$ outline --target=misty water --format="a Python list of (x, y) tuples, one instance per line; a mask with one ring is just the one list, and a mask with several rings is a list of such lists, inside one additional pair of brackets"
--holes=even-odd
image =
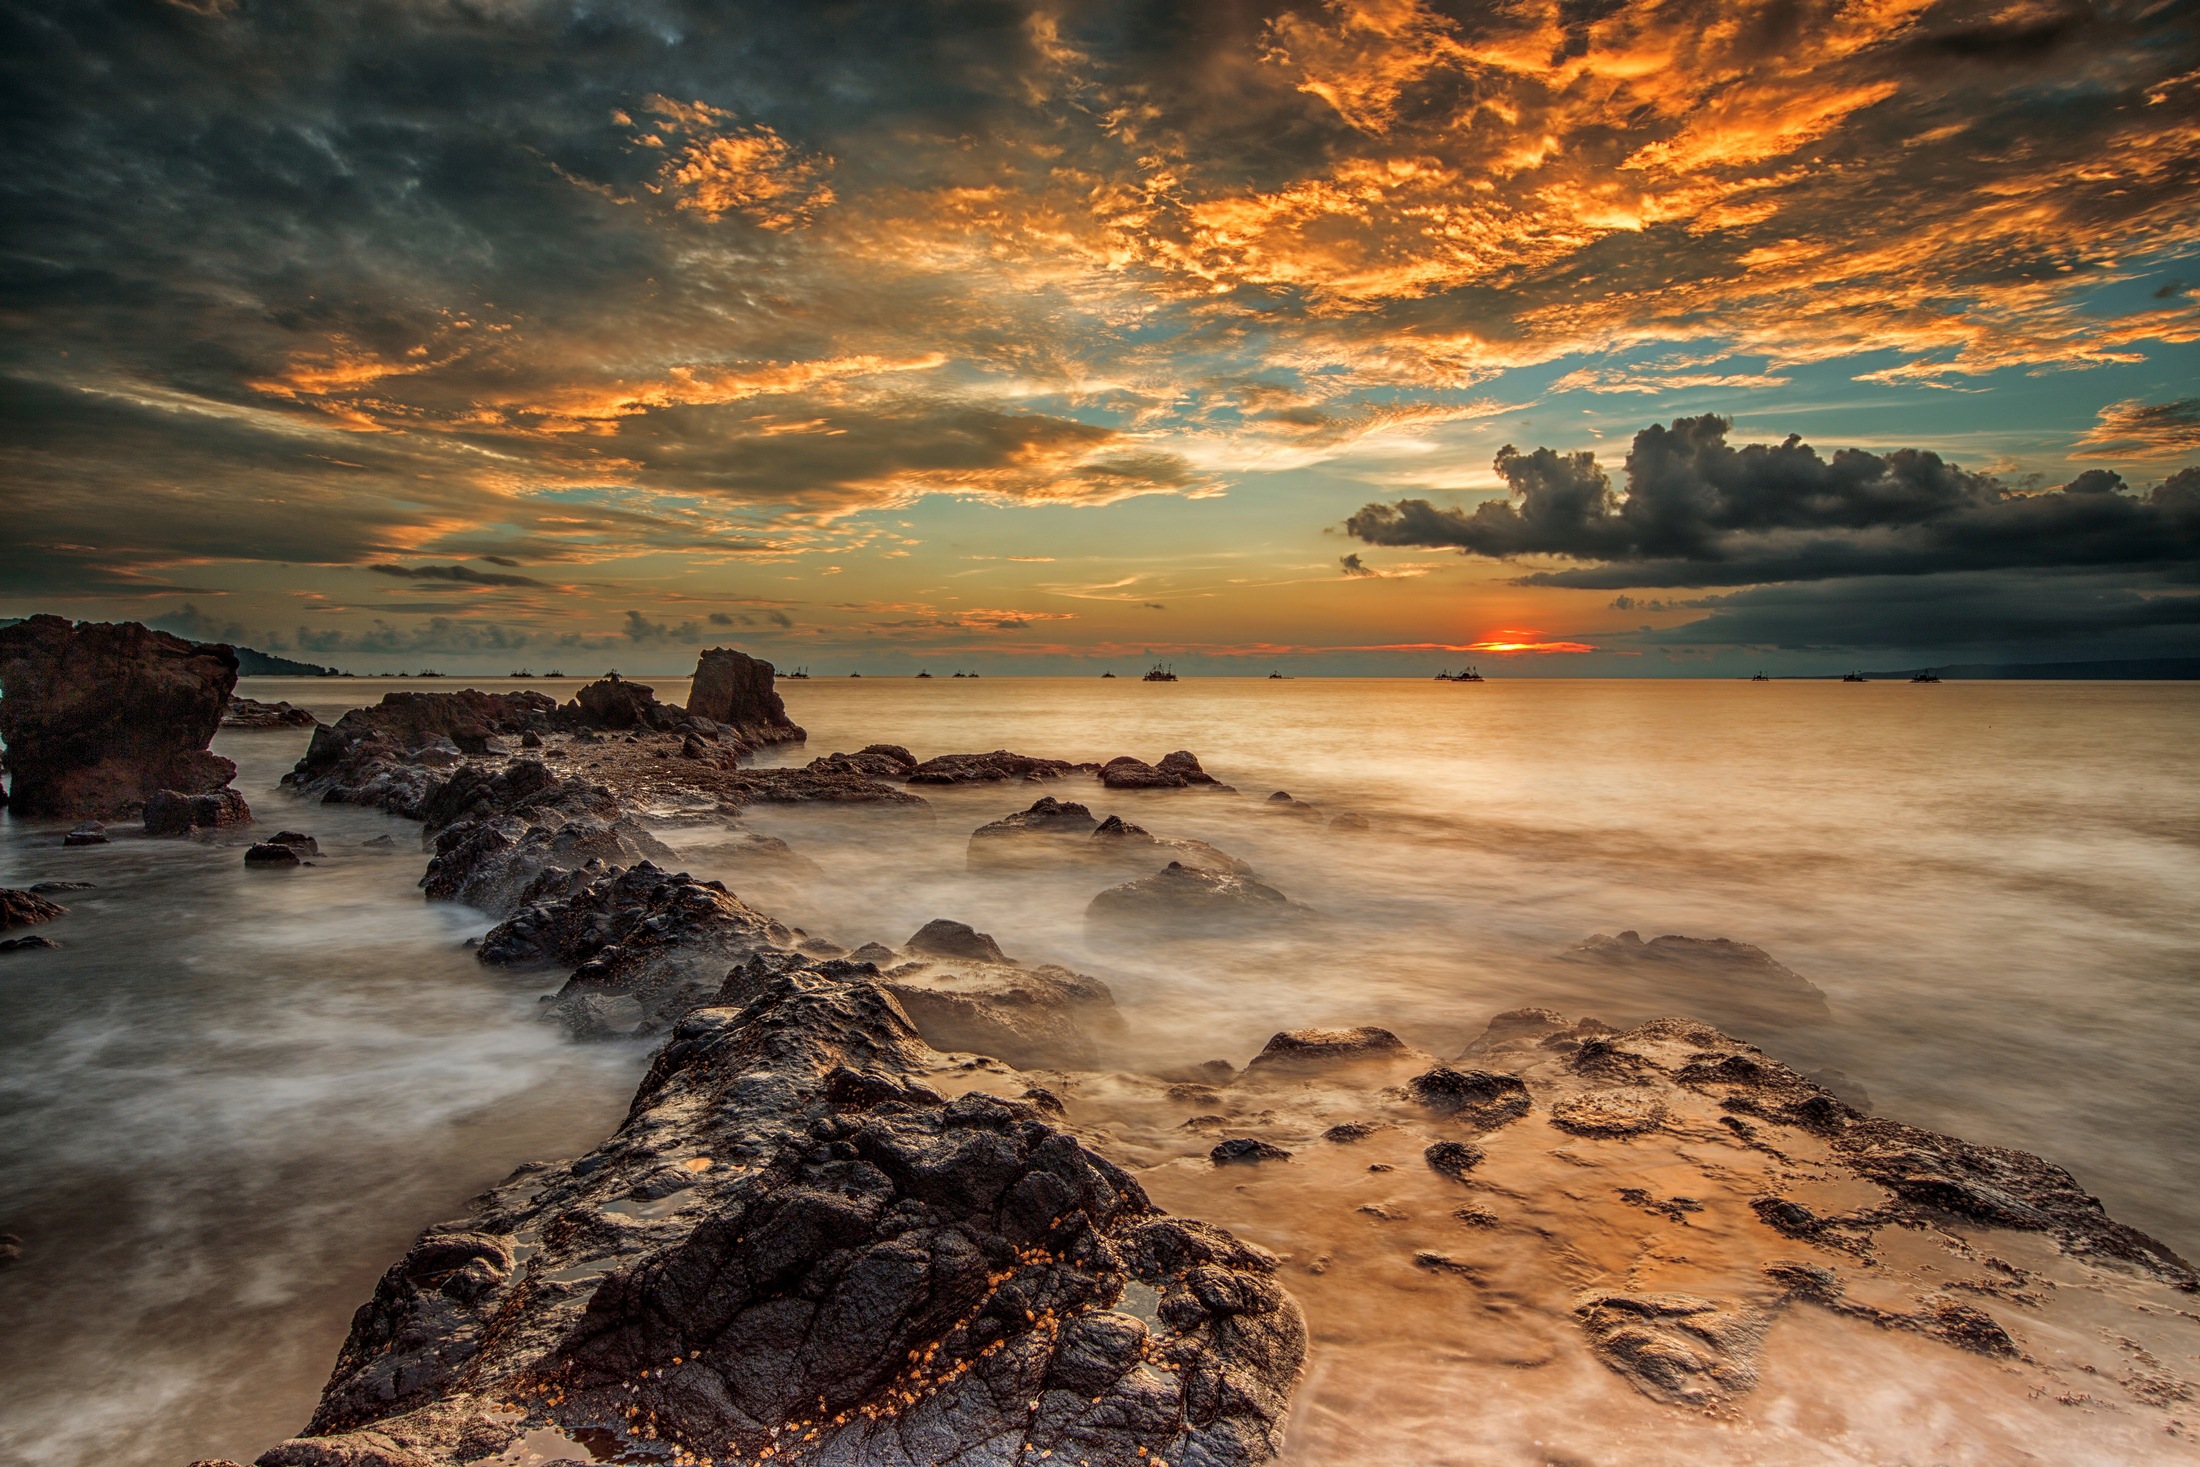
[[(1106, 792), (1093, 782), (923, 790), (929, 808), (752, 807), (743, 824), (787, 840), (814, 868), (747, 875), (731, 834), (664, 809), (661, 834), (698, 876), (718, 875), (759, 907), (841, 943), (899, 942), (932, 916), (973, 922), (1021, 960), (1059, 962), (1107, 979), (1128, 1019), (1123, 1066), (1245, 1060), (1278, 1028), (1379, 1023), (1437, 1054), (1454, 1055), (1493, 1012), (1533, 1002), (1622, 1022), (1675, 1008), (1629, 975), (1557, 957), (1595, 932), (1725, 937), (1758, 945), (1825, 992), (1828, 1012), (1768, 1019), (1701, 1013), (1903, 1121), (2043, 1153), (2071, 1168), (2116, 1214), (2189, 1254), (2200, 1247), (2200, 1109), (2185, 1101), (2200, 1015), (2200, 766), (2189, 756), (2200, 711), (2196, 685), (1584, 681), (1054, 680), (934, 678), (782, 682), (810, 743), (771, 756), (781, 763), (886, 740), (927, 755), (1001, 747), (1073, 760), (1189, 749), (1236, 791)], [(0, 885), (89, 879), (53, 932), (65, 949), (0, 957), (0, 1227), (25, 1236), (24, 1261), (0, 1275), (0, 1460), (178, 1464), (200, 1455), (250, 1456), (303, 1423), (353, 1310), (411, 1235), (526, 1159), (572, 1154), (614, 1126), (645, 1058), (637, 1047), (569, 1044), (529, 1014), (558, 976), (483, 971), (461, 946), (488, 918), (420, 901), (417, 830), (367, 811), (295, 803), (270, 788), (305, 740), (289, 733), (222, 736), (262, 821), (316, 834), (328, 857), (305, 872), (245, 873), (235, 847), (135, 840), (64, 852), (55, 826), (0, 826)], [(1042, 792), (1223, 848), (1312, 912), (1305, 921), (1225, 941), (1130, 947), (1087, 932), (1084, 907), (1114, 876), (1082, 868), (971, 872), (968, 834)], [(332, 717), (395, 684), (364, 680), (247, 684)], [(1280, 788), (1315, 808), (1288, 814), (1265, 799)]]

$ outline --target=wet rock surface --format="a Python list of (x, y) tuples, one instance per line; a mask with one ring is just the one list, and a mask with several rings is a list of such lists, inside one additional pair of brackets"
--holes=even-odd
[(916, 764), (903, 776), (909, 783), (917, 785), (945, 785), (1000, 782), (1012, 780), (1050, 780), (1093, 771), (1095, 766), (1019, 754), (1003, 750), (988, 753), (939, 755)]
[(1151, 872), (1173, 861), (1190, 868), (1232, 874), (1249, 874), (1249, 866), (1204, 841), (1186, 838), (1163, 839), (1115, 814), (1099, 820), (1086, 805), (1043, 796), (1027, 808), (981, 826), (971, 836), (967, 859), (972, 870), (1044, 869), (1054, 863), (1092, 864)]
[(67, 914), (67, 907), (26, 890), (0, 888), (0, 931), (46, 923)]
[(235, 774), (235, 764), (208, 751), (237, 677), (236, 653), (224, 646), (204, 646), (133, 623), (71, 623), (59, 617), (41, 614), (0, 630), (0, 741), (4, 741), (9, 809), (22, 818), (112, 818), (133, 813), (158, 789), (197, 793), (224, 788)]
[(145, 835), (159, 837), (183, 836), (195, 830), (207, 830), (252, 822), (253, 815), (243, 796), (235, 790), (227, 788), (209, 793), (189, 794), (165, 789), (156, 791), (146, 799), (142, 818)]
[(1665, 934), (1645, 942), (1631, 929), (1612, 936), (1596, 934), (1564, 955), (1569, 962), (1610, 969), (1642, 987), (1639, 1002), (1649, 1007), (1698, 1015), (1710, 1022), (1744, 1028), (1772, 1030), (1825, 1020), (1830, 1013), (1824, 992), (1756, 946), (1722, 938), (1704, 939)]
[(701, 652), (691, 685), (688, 713), (730, 727), (750, 745), (803, 741), (806, 732), (790, 720), (775, 684), (775, 671), (772, 664), (734, 649), (718, 648)]
[(1304, 1327), (1268, 1256), (1213, 1227), (1162, 1216), (1132, 1178), (1050, 1123), (1038, 1106), (974, 1093), (951, 1100), (927, 1083), (946, 1068), (878, 987), (799, 970), (781, 974), (746, 1007), (701, 1009), (679, 1024), (617, 1135), (576, 1163), (523, 1171), (464, 1218), (431, 1230), (388, 1273), (358, 1317), (307, 1434), (262, 1456), (262, 1467), (343, 1462), (454, 1464), (497, 1455), (534, 1428), (645, 1456), (669, 1450), (707, 1460), (920, 1464), (1029, 1462), (1252, 1464), (1272, 1457), (1304, 1351)]

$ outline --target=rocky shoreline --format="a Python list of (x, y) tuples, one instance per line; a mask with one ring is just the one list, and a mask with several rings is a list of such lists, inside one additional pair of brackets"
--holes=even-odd
[[(1125, 1066), (1114, 996), (1099, 978), (1012, 959), (992, 936), (942, 917), (895, 947), (840, 948), (683, 871), (662, 836), (683, 820), (733, 827), (754, 803), (917, 806), (928, 784), (1228, 792), (1187, 753), (1093, 766), (999, 751), (928, 758), (883, 743), (781, 769), (740, 765), (759, 748), (798, 740), (764, 663), (708, 652), (689, 709), (658, 703), (648, 686), (606, 679), (562, 707), (536, 694), (398, 693), (322, 728), (286, 784), (296, 796), (379, 807), (422, 822), (427, 897), (469, 903), (496, 918), (478, 959), (566, 973), (543, 1011), (577, 1037), (650, 1037), (662, 1045), (619, 1131), (585, 1157), (523, 1170), (412, 1246), (360, 1310), (312, 1422), (258, 1459), (262, 1467), (417, 1467), (504, 1462), (1253, 1464), (1276, 1456), (1311, 1352), (1364, 1375), (1370, 1414), (1412, 1386), (1416, 1353), (1433, 1350), (1515, 1371), (1586, 1355), (1654, 1411), (1730, 1416), (1800, 1310), (1906, 1341), (1983, 1403), (2058, 1401), (2068, 1410), (2110, 1411), (2131, 1441), (2189, 1442), (2200, 1277), (2164, 1245), (2112, 1220), (2066, 1171), (2023, 1152), (1972, 1144), (1875, 1117), (1707, 1023), (1664, 1018), (1624, 1030), (1538, 1008), (1502, 1014), (1446, 1058), (1379, 1028), (1285, 1031), (1245, 1063), (1156, 1076)], [(1040, 792), (1030, 808), (973, 832), (974, 870), (1056, 862), (1131, 877), (1094, 898), (1092, 923), (1135, 936), (1312, 919), (1236, 857)], [(1567, 955), (1662, 982), (1699, 967), (1725, 1009), (1822, 1010), (1823, 994), (1753, 947), (1624, 934)], [(144, 802), (147, 828), (185, 821), (215, 790)], [(1388, 1330), (1360, 1335), (1346, 1324), (1365, 1299), (1390, 1300)]]

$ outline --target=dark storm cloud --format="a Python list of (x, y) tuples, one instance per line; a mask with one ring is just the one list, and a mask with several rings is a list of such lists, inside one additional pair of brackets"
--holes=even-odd
[(1737, 646), (1789, 649), (2002, 649), (2089, 644), (2101, 655), (2184, 654), (2200, 647), (2200, 594), (2163, 583), (2134, 584), (2093, 574), (2055, 575), (1967, 572), (1934, 577), (1870, 578), (1840, 582), (1767, 586), (1675, 605), (1708, 608), (1711, 614), (1679, 626), (1628, 635), (1624, 641), (1649, 646)]
[(374, 573), (397, 578), (452, 582), (485, 587), (523, 587), (548, 588), (545, 582), (524, 575), (481, 572), (461, 564), (406, 566), (394, 563), (377, 563), (366, 568)]
[(753, 614), (717, 612), (708, 613), (707, 622), (714, 627), (750, 627), (760, 625), (768, 625), (790, 630), (794, 625), (793, 619), (786, 613), (776, 609)]
[(1778, 444), (1728, 445), (1729, 420), (1709, 415), (1639, 431), (1626, 460), (1623, 495), (1591, 453), (1501, 450), (1494, 465), (1513, 495), (1460, 510), (1415, 499), (1366, 506), (1346, 521), (1347, 532), (1374, 545), (1450, 547), (1495, 559), (1547, 554), (1590, 563), (1584, 567), (1532, 574), (1530, 584), (1600, 588), (1731, 585), (2017, 567), (2200, 566), (2200, 470), (2186, 469), (2142, 494), (2128, 493), (2117, 474), (2093, 469), (2052, 493), (2018, 494), (1991, 476), (1966, 471), (1929, 452), (1840, 450), (1828, 459), (1794, 436)]

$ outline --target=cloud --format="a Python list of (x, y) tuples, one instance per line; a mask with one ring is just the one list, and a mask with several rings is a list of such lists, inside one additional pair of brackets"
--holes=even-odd
[(1345, 522), (1347, 532), (1373, 545), (1454, 546), (1463, 553), (1490, 557), (1557, 556), (1588, 564), (1529, 576), (1531, 584), (1577, 587), (1706, 586), (2011, 567), (2200, 566), (2200, 469), (2184, 470), (2142, 495), (2126, 493), (2119, 475), (2094, 469), (2049, 494), (2018, 494), (1991, 476), (1966, 471), (1929, 452), (1840, 450), (1827, 460), (1795, 436), (1777, 444), (1728, 445), (1729, 420), (1708, 414), (1639, 431), (1626, 460), (1626, 493), (1620, 494), (1592, 453), (1503, 448), (1494, 464), (1513, 496), (1464, 508), (1440, 508), (1421, 498), (1366, 505)]
[(1871, 578), (1829, 583), (1765, 586), (1682, 604), (1709, 609), (1710, 614), (1678, 626), (1628, 636), (1634, 644), (1671, 647), (1734, 646), (1799, 650), (1913, 650), (1937, 654), (1962, 649), (1988, 650), (2090, 644), (2100, 656), (2187, 653), (2200, 649), (2200, 593), (2176, 587), (2146, 591), (2093, 574), (2062, 576), (1982, 572), (1918, 578)]
[(2071, 457), (2086, 459), (2106, 459), (2176, 457), (2200, 453), (2200, 398), (2189, 398), (2152, 404), (2133, 399), (2109, 404), (2098, 411), (2096, 424), (2078, 440), (2079, 448)]
[(194, 603), (186, 603), (175, 610), (147, 619), (146, 625), (198, 642), (211, 643), (249, 644), (249, 634), (240, 622), (223, 620), (203, 613)]
[(528, 576), (476, 571), (462, 564), (406, 566), (394, 563), (378, 563), (367, 566), (371, 572), (396, 578), (433, 580), (488, 587), (520, 587), (547, 588), (547, 583)]
[(752, 627), (762, 624), (790, 630), (795, 624), (787, 613), (777, 610), (768, 610), (757, 613), (740, 613), (710, 612), (707, 617), (708, 624), (715, 627)]
[(1368, 578), (1375, 578), (1379, 576), (1379, 572), (1365, 564), (1360, 555), (1355, 552), (1339, 556), (1339, 562), (1342, 573), (1349, 577)]

